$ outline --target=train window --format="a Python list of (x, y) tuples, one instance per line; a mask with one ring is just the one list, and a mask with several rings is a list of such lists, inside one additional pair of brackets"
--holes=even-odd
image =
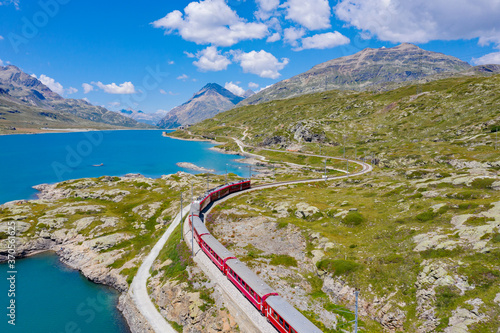
[(287, 324), (286, 321), (284, 326), (286, 331), (289, 331), (289, 327), (288, 322)]
[(297, 333), (292, 327), (291, 332), (292, 333)]
[(280, 325), (283, 326), (283, 320), (280, 316), (279, 321)]
[(273, 317), (277, 320), (278, 320), (278, 316), (276, 312), (273, 310)]

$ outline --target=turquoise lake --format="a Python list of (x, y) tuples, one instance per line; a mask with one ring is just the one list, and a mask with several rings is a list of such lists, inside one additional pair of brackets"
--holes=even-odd
[(207, 142), (185, 141), (162, 137), (162, 131), (154, 130), (126, 130), (122, 131), (109, 131), (66, 133), (51, 133), (45, 134), (0, 136), (0, 203), (21, 199), (33, 199), (36, 193), (32, 186), (43, 183), (52, 183), (70, 179), (108, 175), (119, 176), (129, 173), (138, 173), (151, 177), (157, 177), (179, 171), (194, 172), (189, 170), (180, 168), (175, 164), (179, 162), (189, 162), (210, 169), (215, 169), (218, 174), (225, 173), (227, 163), (228, 172), (244, 175), (246, 168), (240, 163), (236, 163), (232, 160), (242, 158), (236, 155), (223, 154), (209, 149), (213, 144)]
[[(187, 162), (210, 169), (215, 169), (219, 175), (227, 171), (242, 175), (249, 171), (241, 163), (235, 162), (240, 156), (219, 153), (209, 149), (215, 145), (207, 142), (184, 141), (162, 137), (162, 131), (153, 130), (145, 131), (110, 131), (0, 136), (0, 204), (14, 200), (36, 198), (36, 191), (31, 186), (43, 183), (52, 183), (70, 179), (108, 175), (119, 176), (129, 173), (139, 173), (153, 178), (179, 171), (195, 172), (177, 167), (176, 162)], [(114, 290), (88, 281), (84, 276), (60, 263), (55, 254), (44, 254), (17, 261), (16, 302), (16, 327), (9, 326), (7, 314), (9, 303), (7, 273), (7, 264), (0, 264), (0, 332), (45, 333), (128, 333), (128, 328), (121, 314), (116, 308), (118, 294)]]
[(45, 253), (25, 259), (17, 260), (16, 289), (16, 326), (8, 325), (7, 308), (9, 300), (7, 296), (9, 285), (7, 278), (7, 264), (0, 264), (0, 291), (1, 309), (0, 332), (37, 333), (82, 333), (86, 332), (107, 333), (125, 333), (130, 332), (124, 319), (116, 308), (119, 296), (117, 292), (105, 286), (92, 283), (77, 271), (62, 264), (54, 253)]

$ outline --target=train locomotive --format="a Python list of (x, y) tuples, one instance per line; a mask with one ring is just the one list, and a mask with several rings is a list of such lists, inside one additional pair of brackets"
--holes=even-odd
[(204, 210), (211, 203), (232, 193), (251, 188), (250, 180), (246, 179), (221, 186), (209, 190), (192, 202), (191, 207), (191, 212), (188, 219), (190, 228), (193, 232), (193, 236), (200, 248), (218, 268), (262, 315), (281, 333), (320, 333), (321, 331), (297, 310), (239, 260), (216, 239), (211, 235), (200, 217)]

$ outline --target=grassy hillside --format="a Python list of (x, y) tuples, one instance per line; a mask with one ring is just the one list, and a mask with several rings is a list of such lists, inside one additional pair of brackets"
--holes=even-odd
[[(453, 78), (381, 93), (331, 91), (230, 110), (175, 135), (200, 135), (227, 142), (225, 148), (236, 149), (227, 137), (244, 137), (243, 142), (259, 148), (249, 149), (273, 160), (295, 162), (320, 167), (321, 161), (286, 153), (286, 149), (326, 153), (333, 156), (342, 156), (345, 144), (347, 157), (368, 158), (375, 166), (373, 173), (356, 178), (311, 185), (299, 185), (250, 193), (225, 203), (214, 211), (210, 223), (212, 230), (234, 253), (243, 258), (269, 283), (290, 297), (292, 303), (330, 333), (341, 329), (344, 321), (337, 317), (341, 326), (335, 326), (323, 309), (336, 314), (336, 305), (353, 309), (353, 288), (360, 290), (363, 321), (362, 331), (447, 332), (497, 332), (500, 322), (500, 147), (496, 143), (497, 132), (500, 128), (500, 75), (486, 78)], [(260, 148), (283, 149), (281, 153), (267, 151)]]
[(440, 155), (471, 160), (491, 160), (497, 156), (492, 148), (495, 137), (493, 132), (500, 124), (500, 75), (484, 78), (461, 78), (447, 79), (428, 83), (422, 86), (410, 86), (379, 94), (367, 92), (362, 93), (331, 91), (284, 100), (278, 100), (254, 106), (247, 106), (230, 110), (191, 127), (190, 132), (211, 137), (226, 135), (240, 137), (247, 127), (249, 135), (244, 142), (254, 145), (266, 145), (270, 142), (282, 142), (277, 146), (288, 147), (295, 143), (301, 144), (304, 151), (319, 151), (319, 145), (310, 143), (305, 132), (322, 143), (324, 152), (334, 155), (339, 155), (345, 142), (348, 156), (362, 156), (369, 155), (388, 160), (395, 160), (399, 158), (411, 159), (416, 163), (428, 163)]

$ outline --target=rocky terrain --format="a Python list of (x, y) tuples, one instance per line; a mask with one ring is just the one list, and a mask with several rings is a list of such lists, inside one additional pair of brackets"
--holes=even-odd
[(500, 263), (497, 258), (500, 251), (500, 179), (497, 169), (488, 168), (468, 169), (442, 176), (442, 169), (428, 170), (422, 175), (416, 171), (400, 174), (389, 171), (379, 170), (365, 178), (322, 184), (293, 186), (251, 193), (225, 203), (215, 209), (207, 220), (212, 231), (219, 240), (299, 309), (310, 316), (326, 332), (334, 332), (349, 325), (350, 315), (342, 311), (353, 310), (354, 290), (360, 290), (360, 311), (363, 331), (466, 332), (496, 332), (500, 321)]
[(272, 100), (289, 98), (312, 93), (333, 90), (353, 90), (360, 91), (371, 90), (376, 91), (393, 89), (414, 82), (426, 82), (442, 78), (459, 75), (488, 75), (500, 72), (498, 66), (480, 66), (473, 68), (469, 64), (454, 57), (439, 53), (424, 50), (414, 45), (405, 43), (395, 47), (375, 49), (368, 48), (352, 55), (331, 60), (317, 65), (308, 71), (277, 83), (268, 88), (261, 91), (241, 102), (238, 106), (267, 102)]
[(84, 100), (72, 99), (66, 99), (52, 91), (35, 77), (25, 73), (15, 66), (0, 66), (0, 133), (16, 133), (15, 130), (20, 131), (27, 129), (40, 129), (45, 127), (54, 128), (122, 128), (149, 128), (149, 126), (141, 124), (134, 120), (99, 106), (95, 106)]
[(191, 99), (183, 104), (172, 109), (167, 114), (162, 120), (158, 122), (158, 126), (164, 128), (175, 128), (181, 125), (193, 124), (212, 117), (221, 112), (232, 108), (241, 101), (243, 100), (243, 97), (236, 96), (230, 91), (215, 83), (209, 83), (196, 93), (195, 93)]
[(157, 123), (163, 118), (164, 118), (168, 111), (162, 110), (158, 110), (157, 112), (151, 113), (146, 113), (140, 110), (137, 111), (133, 110), (127, 110), (123, 109), (119, 111), (119, 113), (125, 116), (133, 119), (141, 123), (144, 123), (150, 125), (156, 126)]
[[(9, 202), (0, 206), (0, 260), (6, 260), (10, 221), (16, 221), (16, 255), (21, 258), (43, 251), (54, 251), (66, 265), (81, 271), (91, 281), (111, 286), (121, 292), (119, 306), (133, 332), (150, 332), (151, 328), (137, 310), (127, 293), (130, 284), (143, 258), (162, 234), (180, 208), (178, 200), (179, 189), (187, 190), (192, 181), (196, 191), (203, 191), (205, 180), (184, 172), (155, 179), (151, 179), (135, 174), (119, 177), (105, 177), (73, 180), (55, 184), (44, 184), (35, 187), (40, 191), (38, 200)], [(159, 306), (168, 308), (164, 313), (177, 329), (192, 332), (233, 332), (237, 324), (225, 309), (218, 296), (205, 284), (188, 285), (185, 281), (178, 281), (167, 272), (156, 274), (150, 281), (151, 294)], [(187, 269), (201, 281), (206, 279), (196, 267), (192, 266)], [(168, 267), (173, 262), (164, 260), (154, 270)], [(179, 239), (174, 239), (175, 245), (179, 244)]]

